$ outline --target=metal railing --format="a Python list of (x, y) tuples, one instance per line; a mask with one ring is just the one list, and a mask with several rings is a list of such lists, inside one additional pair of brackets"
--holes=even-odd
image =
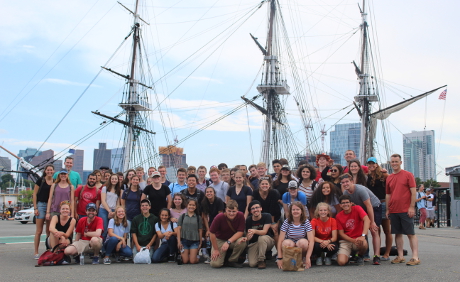
[[(439, 228), (442, 227), (451, 227), (451, 210), (450, 212), (451, 204), (450, 197), (449, 188), (437, 188), (434, 192), (436, 197), (436, 201), (435, 216), (436, 217), (434, 225)], [(414, 225), (419, 225), (419, 221), (420, 213), (417, 207), (416, 209), (416, 214), (414, 220)]]

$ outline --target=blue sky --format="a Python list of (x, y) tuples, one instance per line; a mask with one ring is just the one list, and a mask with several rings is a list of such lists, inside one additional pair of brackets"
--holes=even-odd
[[(27, 147), (39, 147), (129, 32), (132, 20), (128, 12), (114, 1), (27, 1), (3, 1), (0, 13), (0, 82), (2, 86), (0, 109), (0, 143), (15, 153)], [(402, 133), (425, 129), (436, 130), (437, 170), (460, 163), (460, 141), (458, 127), (459, 112), (456, 107), (460, 99), (457, 94), (459, 57), (454, 50), (459, 44), (457, 34), (458, 21), (455, 12), (459, 7), (458, 1), (371, 1), (370, 22), (377, 36), (375, 43), (386, 88), (380, 91), (389, 105), (448, 83), (447, 103), (438, 99), (439, 92), (390, 117), (390, 147), (392, 151), (402, 153)], [(264, 44), (267, 13), (265, 4), (221, 46), (222, 40), (205, 45), (204, 49), (156, 84), (156, 96), (161, 100), (172, 92), (163, 105), (169, 138), (182, 138), (240, 104), (242, 95), (253, 96), (257, 94), (255, 87), (260, 80), (261, 53), (247, 33), (252, 33)], [(356, 1), (292, 1), (281, 1), (284, 17), (299, 68), (308, 79), (308, 98), (317, 110), (320, 120), (316, 126), (329, 128), (341, 118), (341, 123), (360, 122), (355, 110), (343, 119), (345, 112), (334, 113), (351, 103), (358, 87), (351, 61), (359, 59), (359, 32), (352, 36), (347, 36), (358, 28), (361, 21)], [(260, 2), (251, 0), (231, 1), (148, 1), (140, 13), (151, 26), (143, 28), (154, 80), (171, 70)], [(263, 118), (258, 112), (249, 107), (227, 118), (181, 144), (187, 156), (189, 165), (211, 165), (225, 162), (230, 165), (255, 163), (259, 161)], [(117, 115), (123, 81), (108, 72), (103, 71), (42, 148), (60, 151), (97, 127), (103, 121), (90, 112), (96, 110), (109, 115)], [(99, 142), (107, 142), (108, 149), (120, 146), (120, 126), (111, 125), (78, 147), (85, 150), (85, 169), (92, 168), (92, 151)], [(125, 44), (108, 66), (122, 73), (126, 73), (130, 44)], [(293, 132), (302, 131), (300, 117), (293, 101), (288, 101), (285, 107)], [(152, 117), (158, 147), (166, 144), (162, 124), (155, 112)], [(134, 0), (121, 1), (132, 9)], [(303, 138), (299, 133), (296, 141), (301, 145)], [(329, 134), (324, 149), (329, 150)], [(384, 153), (377, 156), (384, 161)], [(446, 179), (441, 172), (439, 180)], [(173, 90), (187, 77), (181, 86)]]

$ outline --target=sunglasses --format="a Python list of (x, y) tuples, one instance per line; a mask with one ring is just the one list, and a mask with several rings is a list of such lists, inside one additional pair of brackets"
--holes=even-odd
[(339, 172), (339, 170), (337, 169), (331, 169), (331, 172)]

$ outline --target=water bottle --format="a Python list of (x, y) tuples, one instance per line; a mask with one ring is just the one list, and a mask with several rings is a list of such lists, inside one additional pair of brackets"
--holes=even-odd
[(84, 257), (83, 253), (81, 254), (80, 255), (80, 265), (84, 265)]

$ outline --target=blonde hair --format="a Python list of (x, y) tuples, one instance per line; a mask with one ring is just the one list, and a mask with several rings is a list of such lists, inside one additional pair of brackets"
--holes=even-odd
[[(122, 206), (117, 206), (115, 210), (114, 222), (116, 226), (120, 226), (120, 224), (124, 227), (126, 228), (128, 225), (128, 223), (126, 217), (126, 211), (124, 207)], [(125, 210), (125, 217), (121, 218), (123, 219), (118, 218), (116, 214), (118, 209), (123, 209), (124, 212)]]
[(328, 216), (331, 217), (331, 206), (328, 204), (324, 202), (319, 202), (321, 203), (318, 203), (315, 210), (314, 215), (315, 218), (319, 218), (319, 210), (321, 206), (326, 206), (328, 210)]

